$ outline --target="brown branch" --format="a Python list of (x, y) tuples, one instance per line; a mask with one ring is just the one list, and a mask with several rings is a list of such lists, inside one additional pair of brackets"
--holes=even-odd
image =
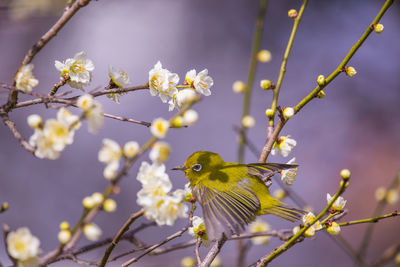
[(200, 265), (201, 264), (201, 260), (199, 252), (199, 250), (201, 242), (201, 238), (199, 237), (197, 237), (196, 242), (195, 248), (195, 252), (197, 263), (197, 265)]
[(111, 253), (117, 244), (121, 239), (123, 235), (129, 228), (132, 223), (138, 218), (144, 214), (144, 210), (142, 208), (141, 210), (131, 215), (130, 217), (125, 223), (114, 238), (105, 252), (105, 253), (99, 265), (100, 266), (102, 267), (106, 265), (108, 259), (111, 254)]
[[(69, 8), (67, 8), (57, 22), (41, 37), (39, 41), (35, 43), (25, 56), (19, 68), (19, 70), (24, 66), (30, 63), (38, 52), (53, 38), (72, 17), (79, 9), (87, 5), (91, 0), (78, 0)], [(8, 101), (4, 108), (6, 112), (10, 111), (16, 104), (18, 99), (18, 91), (12, 90), (9, 95)], [(15, 82), (17, 73), (14, 78), (14, 86), (16, 81)]]
[(103, 113), (104, 117), (112, 118), (113, 119), (123, 121), (129, 122), (142, 125), (148, 127), (150, 127), (152, 123), (143, 121), (136, 120), (129, 118), (122, 117), (109, 114)]
[(10, 120), (8, 114), (6, 113), (0, 113), (1, 119), (2, 117), (3, 122), (10, 130), (14, 136), (24, 149), (31, 153), (32, 154), (34, 154), (35, 150), (35, 148), (30, 145), (22, 136), (16, 127), (15, 123)]
[(200, 267), (208, 267), (219, 253), (222, 247), (227, 240), (226, 236), (223, 234), (221, 238), (215, 242), (213, 246), (208, 253), (203, 261), (199, 266)]
[(270, 137), (271, 138), (268, 138), (263, 148), (260, 156), (258, 161), (261, 163), (265, 163), (267, 158), (270, 153), (272, 149), (273, 145), (277, 139), (279, 135), (287, 120), (285, 120), (281, 118), (274, 129)]

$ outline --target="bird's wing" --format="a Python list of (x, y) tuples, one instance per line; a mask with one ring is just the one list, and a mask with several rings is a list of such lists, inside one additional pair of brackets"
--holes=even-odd
[(292, 169), (298, 167), (298, 165), (294, 164), (288, 164), (268, 163), (253, 163), (251, 164), (247, 164), (248, 170), (248, 174), (259, 177), (261, 179), (271, 177), (275, 174), (280, 172), (282, 170), (288, 169)]
[(239, 234), (243, 231), (245, 226), (255, 218), (255, 214), (260, 206), (260, 201), (252, 191), (248, 187), (243, 180), (228, 191), (221, 191), (212, 187), (206, 187), (199, 184), (193, 191), (197, 200), (199, 201), (202, 206), (207, 234), (210, 240), (216, 240), (221, 238), (223, 233), (229, 238), (232, 234)]

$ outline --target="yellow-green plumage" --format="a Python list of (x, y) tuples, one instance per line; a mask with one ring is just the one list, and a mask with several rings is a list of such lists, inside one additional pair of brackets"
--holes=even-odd
[(198, 151), (191, 155), (186, 161), (183, 168), (175, 168), (185, 170), (185, 176), (189, 179), (193, 194), (196, 199), (202, 206), (207, 234), (211, 240), (220, 239), (224, 233), (228, 238), (233, 234), (240, 234), (248, 223), (255, 219), (256, 216), (266, 214), (274, 214), (287, 220), (294, 221), (300, 219), (304, 212), (290, 207), (270, 195), (268, 188), (262, 180), (262, 178), (267, 177), (279, 172), (284, 169), (289, 169), (297, 166), (293, 165), (268, 163), (243, 164), (224, 162), (218, 154), (204, 151)]

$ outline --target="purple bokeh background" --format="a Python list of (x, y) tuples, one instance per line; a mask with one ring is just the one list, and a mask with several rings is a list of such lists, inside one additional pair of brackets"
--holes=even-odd
[[(207, 68), (214, 81), (213, 94), (195, 106), (201, 118), (194, 127), (170, 131), (166, 139), (173, 149), (167, 168), (182, 164), (191, 153), (198, 150), (208, 150), (220, 153), (226, 161), (237, 161), (236, 133), (231, 128), (240, 122), (242, 96), (233, 93), (231, 87), (235, 80), (246, 79), (252, 37), (259, 1), (219, 1), (155, 0), (151, 1), (94, 1), (78, 12), (65, 27), (34, 59), (34, 73), (40, 82), (37, 91), (45, 94), (59, 78), (59, 73), (54, 67), (54, 60), (63, 60), (83, 50), (96, 66), (90, 88), (103, 87), (108, 83), (107, 64), (126, 70), (134, 86), (144, 84), (148, 78), (148, 72), (159, 59), (170, 70), (179, 74), (182, 80), (187, 70)], [(341, 74), (325, 91), (327, 95), (323, 100), (315, 99), (286, 125), (282, 134), (289, 134), (299, 143), (292, 154), (301, 166), (293, 188), (318, 212), (326, 203), (326, 192), (334, 194), (340, 181), (339, 172), (343, 167), (352, 170), (350, 185), (344, 195), (349, 213), (342, 221), (368, 218), (375, 206), (374, 191), (379, 186), (387, 186), (400, 166), (400, 89), (400, 30), (400, 9), (397, 1), (382, 18), (385, 29), (381, 35), (373, 33), (349, 63), (359, 72), (353, 79)], [(58, 224), (64, 220), (75, 223), (80, 215), (82, 198), (96, 191), (103, 191), (108, 182), (102, 177), (103, 166), (96, 158), (103, 138), (111, 138), (123, 145), (126, 141), (135, 140), (142, 144), (150, 137), (149, 128), (106, 118), (104, 127), (96, 136), (87, 132), (86, 124), (76, 133), (74, 143), (66, 148), (59, 159), (55, 161), (37, 159), (22, 149), (6, 127), (0, 126), (0, 202), (9, 201), (10, 210), (0, 215), (0, 223), (7, 223), (14, 229), (26, 225), (41, 241), (41, 248), (46, 252), (57, 246)], [(310, 1), (300, 25), (289, 60), (279, 100), (281, 106), (294, 106), (314, 88), (318, 74), (328, 75), (333, 71), (375, 16), (384, 1), (342, 1)], [(264, 142), (267, 119), (263, 111), (270, 105), (273, 93), (262, 91), (258, 86), (260, 79), (276, 80), (285, 46), (293, 23), (286, 15), (289, 8), (299, 8), (300, 1), (270, 1), (261, 48), (272, 51), (272, 61), (258, 66), (251, 104), (251, 114), (256, 118), (256, 126), (249, 131), (249, 138), (260, 150)], [(27, 50), (58, 19), (54, 16), (36, 17), (22, 21), (11, 21), (6, 10), (0, 10), (0, 81), (10, 83), (14, 74)], [(273, 262), (272, 266), (310, 265), (337, 266), (350, 266), (354, 261), (324, 233), (318, 233), (313, 240), (308, 239), (289, 250)], [(120, 106), (105, 97), (99, 98), (106, 113), (148, 121), (158, 116), (169, 118), (168, 106), (145, 90), (122, 96)], [(113, 236), (132, 212), (137, 211), (136, 194), (141, 185), (135, 179), (140, 160), (121, 183), (121, 193), (115, 197), (118, 204), (117, 212), (110, 214), (100, 213), (94, 220), (103, 230), (105, 237)], [(400, 220), (392, 217), (377, 224), (368, 253), (368, 260), (376, 259), (390, 245), (398, 241), (400, 234)], [(56, 111), (38, 105), (12, 111), (10, 117), (27, 140), (32, 133), (26, 122), (26, 116), (36, 112), (45, 118), (56, 117)], [(144, 258), (137, 266), (179, 265), (181, 258), (187, 255), (194, 256), (193, 249), (189, 248), (161, 256)], [(186, 224), (186, 220), (178, 220), (173, 227), (154, 227), (142, 232), (138, 237), (149, 244), (156, 243)], [(354, 248), (358, 247), (366, 225), (342, 228), (342, 235)], [(251, 249), (245, 263), (250, 264), (280, 244), (279, 240), (273, 239), (267, 246), (256, 246)], [(223, 249), (221, 255), (224, 266), (230, 266), (235, 262), (236, 244), (230, 241)], [(275, 229), (290, 228), (294, 225), (270, 216), (263, 216)], [(182, 174), (168, 171), (175, 188), (182, 188), (187, 181)], [(86, 255), (86, 259), (95, 260), (104, 252), (103, 248)], [(122, 242), (116, 247), (119, 252), (131, 249), (132, 245)], [(256, 162), (258, 158), (246, 150), (246, 162)], [(8, 264), (3, 246), (0, 242), (0, 260)], [(6, 101), (8, 91), (0, 89), (1, 104)], [(285, 162), (290, 158), (272, 157), (268, 161)], [(53, 266), (75, 266), (72, 262), (64, 261)], [(399, 203), (387, 207), (385, 211), (389, 212), (399, 208)], [(179, 241), (190, 240), (186, 233)], [(79, 245), (88, 243), (83, 237)], [(146, 154), (141, 160), (150, 161)], [(143, 217), (138, 223), (147, 221)], [(279, 187), (274, 183), (272, 190)]]

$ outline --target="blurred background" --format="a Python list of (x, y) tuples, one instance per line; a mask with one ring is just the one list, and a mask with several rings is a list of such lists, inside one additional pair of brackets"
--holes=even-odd
[[(108, 63), (127, 71), (133, 85), (142, 85), (148, 81), (148, 72), (159, 59), (167, 69), (180, 75), (182, 81), (186, 72), (193, 68), (200, 70), (207, 68), (214, 81), (212, 94), (194, 107), (200, 115), (198, 123), (192, 127), (170, 131), (166, 139), (173, 148), (170, 160), (166, 164), (168, 169), (181, 164), (193, 151), (206, 150), (217, 152), (227, 161), (237, 161), (237, 135), (233, 130), (233, 125), (239, 125), (242, 106), (242, 95), (232, 93), (232, 83), (237, 80), (246, 80), (251, 44), (259, 1), (237, 0), (208, 0), (134, 1), (93, 1), (81, 10), (33, 60), (35, 77), (39, 79), (38, 92), (47, 93), (60, 77), (53, 60), (64, 60), (83, 50), (96, 66), (90, 89), (108, 85)], [(389, 186), (400, 166), (400, 60), (400, 5), (396, 1), (380, 21), (386, 29), (379, 35), (373, 32), (349, 63), (358, 71), (353, 79), (342, 74), (325, 89), (326, 98), (312, 100), (281, 132), (297, 140), (297, 145), (289, 158), (270, 156), (269, 161), (285, 163), (294, 155), (300, 165), (293, 189), (318, 213), (326, 204), (326, 193), (334, 194), (338, 187), (341, 169), (348, 168), (353, 172), (349, 187), (344, 194), (349, 212), (342, 221), (369, 218), (376, 205), (374, 194), (378, 186)], [(23, 149), (5, 126), (0, 126), (0, 202), (9, 201), (10, 210), (0, 215), (0, 224), (7, 223), (13, 230), (26, 225), (41, 241), (41, 247), (45, 253), (56, 247), (59, 222), (66, 220), (74, 225), (80, 215), (82, 198), (96, 191), (103, 191), (108, 183), (102, 176), (103, 166), (96, 158), (103, 138), (110, 138), (122, 144), (133, 139), (142, 144), (151, 136), (147, 127), (105, 118), (105, 126), (96, 136), (88, 133), (85, 126), (76, 133), (74, 143), (65, 149), (58, 160), (53, 161), (37, 159)], [(310, 1), (300, 25), (289, 60), (279, 100), (282, 107), (295, 105), (314, 88), (318, 74), (329, 76), (379, 11), (385, 1), (335, 1)], [(2, 0), (0, 6), (0, 81), (10, 83), (26, 52), (54, 23), (62, 12), (63, 1)], [(290, 8), (299, 9), (301, 1), (269, 1), (261, 48), (272, 52), (272, 61), (258, 66), (251, 104), (251, 114), (256, 120), (256, 126), (248, 131), (249, 139), (261, 150), (266, 138), (267, 118), (264, 113), (271, 102), (273, 92), (260, 90), (259, 81), (263, 79), (277, 80), (282, 56), (292, 27), (292, 20), (286, 16)], [(304, 240), (272, 262), (270, 266), (352, 266), (354, 262), (327, 234), (319, 233), (312, 239)], [(160, 117), (168, 118), (172, 115), (158, 97), (151, 97), (148, 91), (140, 91), (122, 96), (120, 106), (104, 96), (99, 98), (106, 113), (147, 121)], [(120, 184), (122, 193), (114, 197), (118, 204), (117, 212), (109, 214), (100, 213), (94, 220), (102, 229), (105, 237), (113, 236), (132, 212), (137, 211), (136, 192), (141, 188), (136, 176), (140, 161), (150, 161), (146, 153), (134, 166)], [(375, 260), (390, 245), (399, 242), (400, 222), (399, 218), (390, 218), (376, 224), (366, 260)], [(44, 118), (55, 117), (57, 112), (39, 105), (13, 110), (10, 116), (26, 140), (32, 133), (26, 122), (27, 115), (37, 113)], [(194, 256), (193, 247), (156, 257), (147, 256), (136, 266), (178, 266), (184, 256)], [(140, 233), (138, 237), (148, 244), (153, 244), (186, 225), (186, 220), (180, 219), (171, 227), (154, 227)], [(367, 224), (342, 228), (341, 235), (357, 250)], [(281, 241), (273, 238), (267, 246), (252, 246), (245, 263), (250, 264), (279, 245)], [(232, 266), (236, 260), (236, 243), (229, 241), (220, 254), (224, 266)], [(294, 225), (271, 216), (263, 216), (274, 229), (290, 228)], [(182, 188), (187, 181), (181, 173), (168, 171), (174, 188)], [(84, 255), (85, 259), (96, 260), (105, 252), (103, 248)], [(245, 162), (256, 162), (258, 158), (246, 149)], [(133, 245), (123, 242), (116, 247), (118, 252), (129, 250)], [(0, 88), (0, 103), (5, 103), (9, 91)], [(0, 260), (9, 264), (1, 241)], [(398, 209), (398, 203), (386, 206), (385, 213)], [(53, 266), (76, 266), (73, 262), (63, 261)], [(186, 234), (177, 241), (191, 240), (190, 236)], [(90, 242), (82, 238), (78, 246)], [(61, 91), (71, 90), (67, 85)], [(208, 251), (202, 248), (202, 256)], [(272, 190), (279, 187), (273, 183)], [(138, 223), (147, 221), (143, 217)], [(29, 98), (21, 95), (20, 100)]]

